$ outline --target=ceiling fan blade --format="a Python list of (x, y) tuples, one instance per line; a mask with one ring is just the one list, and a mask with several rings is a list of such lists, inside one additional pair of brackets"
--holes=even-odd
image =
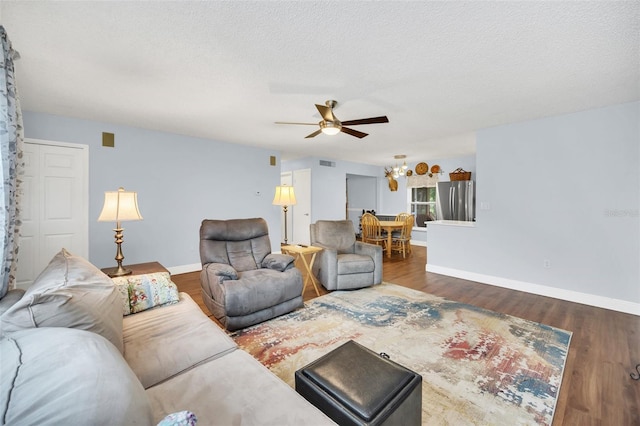
[(379, 117), (375, 117), (362, 119), (343, 121), (342, 124), (347, 126), (352, 125), (372, 124), (381, 123), (388, 123), (389, 121), (387, 117), (385, 116), (381, 116)]
[(320, 134), (321, 132), (320, 128), (319, 130), (316, 131), (312, 133), (305, 137), (306, 138), (312, 138)]
[(327, 106), (315, 104), (315, 105), (323, 119), (327, 121), (331, 121), (332, 122), (336, 120), (336, 119), (332, 112), (332, 108), (331, 108)]
[(343, 126), (340, 131), (356, 137), (361, 138), (368, 136), (368, 134), (355, 130), (348, 128)]
[(308, 123), (290, 122), (275, 122), (275, 124), (279, 124), (294, 125), (318, 125), (318, 123)]

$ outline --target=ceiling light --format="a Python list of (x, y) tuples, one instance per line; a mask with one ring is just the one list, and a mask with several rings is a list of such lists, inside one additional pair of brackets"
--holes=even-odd
[(319, 123), (322, 133), (329, 135), (334, 135), (338, 134), (341, 130), (342, 126), (340, 122), (336, 120), (337, 121), (326, 121), (326, 120)]
[[(400, 176), (405, 176), (406, 171), (408, 167), (405, 160), (402, 166), (398, 166), (398, 165), (397, 161), (395, 165), (392, 169), (393, 169), (393, 176), (394, 178), (398, 178)], [(407, 156), (403, 154), (398, 154), (400, 155), (394, 155), (394, 159), (397, 160), (404, 160)]]

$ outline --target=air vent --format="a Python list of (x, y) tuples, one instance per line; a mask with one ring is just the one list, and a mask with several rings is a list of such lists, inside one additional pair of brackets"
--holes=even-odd
[(324, 160), (319, 160), (319, 165), (322, 166), (330, 167), (334, 167), (336, 166), (335, 162)]

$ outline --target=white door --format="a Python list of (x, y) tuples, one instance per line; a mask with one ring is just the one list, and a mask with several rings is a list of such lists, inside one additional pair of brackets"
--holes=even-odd
[(311, 169), (302, 169), (293, 171), (293, 185), (296, 197), (297, 204), (292, 208), (292, 220), (293, 236), (292, 241), (298, 244), (310, 245), (310, 233), (309, 229), (311, 221)]
[(25, 160), (25, 172), (23, 176), (21, 217), (22, 223), (19, 242), (19, 255), (17, 269), (17, 287), (26, 289), (35, 279), (57, 252), (64, 248), (76, 255), (88, 258), (88, 147), (84, 145), (67, 144), (45, 141), (25, 140), (24, 156)]

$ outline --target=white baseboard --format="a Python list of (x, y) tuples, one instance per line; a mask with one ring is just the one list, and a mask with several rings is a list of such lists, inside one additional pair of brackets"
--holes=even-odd
[(568, 301), (612, 310), (640, 316), (640, 304), (623, 300), (552, 287), (520, 281), (510, 279), (471, 272), (429, 264), (426, 264), (426, 271), (435, 273), (501, 287), (534, 294)]
[(195, 263), (197, 264), (183, 265), (171, 267), (167, 267), (171, 275), (181, 274), (186, 273), (192, 272), (199, 271), (202, 269), (202, 265), (199, 263)]
[(427, 245), (426, 241), (415, 240), (411, 240), (410, 244), (413, 246), (417, 246), (426, 247)]

